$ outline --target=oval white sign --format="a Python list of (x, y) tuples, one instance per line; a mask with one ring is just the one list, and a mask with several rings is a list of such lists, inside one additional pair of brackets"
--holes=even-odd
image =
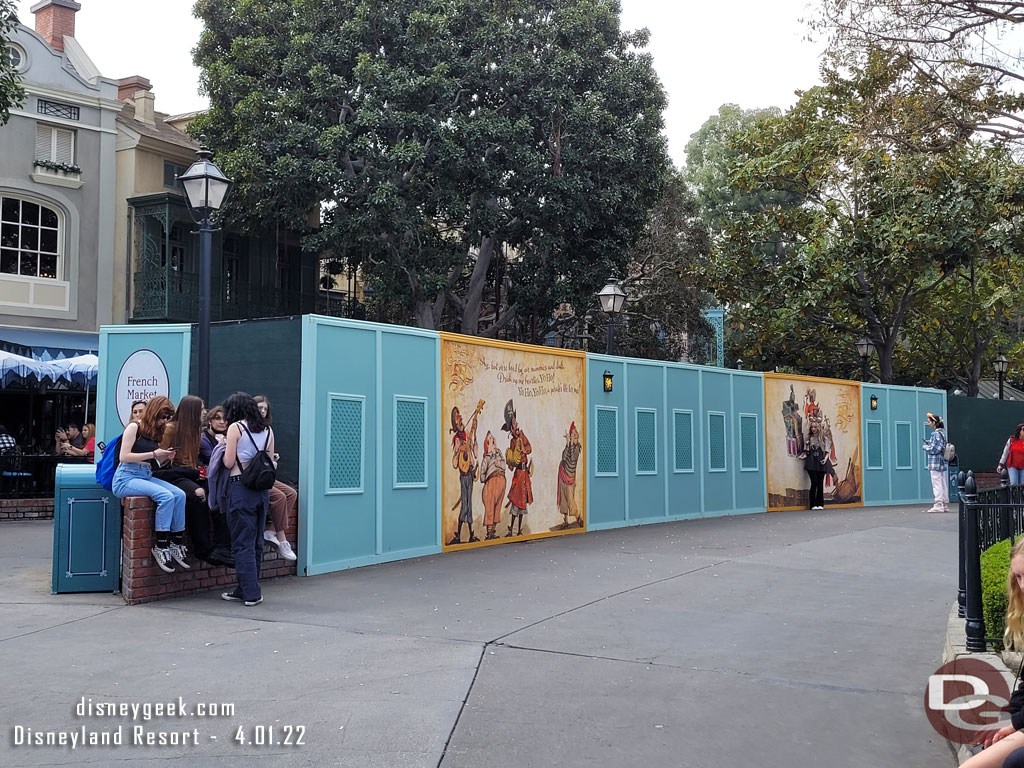
[(122, 366), (117, 379), (115, 391), (116, 405), (118, 415), (123, 427), (130, 422), (132, 403), (138, 401), (147, 401), (156, 396), (170, 396), (168, 371), (162, 360), (155, 352), (148, 350), (138, 350), (129, 356)]

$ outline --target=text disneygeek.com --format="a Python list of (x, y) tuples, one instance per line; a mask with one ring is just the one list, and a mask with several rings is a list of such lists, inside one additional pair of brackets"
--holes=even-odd
[(48, 746), (78, 748), (96, 746), (180, 746), (194, 747), (203, 742), (212, 743), (222, 740), (236, 745), (255, 746), (304, 746), (306, 727), (302, 725), (251, 725), (230, 727), (226, 730), (207, 726), (186, 728), (157, 726), (150, 722), (155, 719), (228, 718), (235, 716), (235, 704), (230, 702), (186, 702), (181, 696), (175, 701), (145, 702), (112, 702), (83, 697), (72, 708), (76, 718), (109, 719), (129, 719), (136, 724), (99, 727), (80, 725), (67, 729), (50, 729), (21, 724), (13, 726), (11, 734), (11, 747), (43, 747)]

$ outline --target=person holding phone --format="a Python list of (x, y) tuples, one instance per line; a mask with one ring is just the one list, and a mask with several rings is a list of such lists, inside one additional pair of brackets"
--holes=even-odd
[(176, 454), (175, 448), (159, 448), (166, 424), (174, 415), (174, 407), (168, 398), (159, 395), (148, 402), (140, 420), (129, 422), (122, 435), (118, 460), (112, 483), (112, 491), (116, 497), (145, 496), (152, 498), (156, 505), (155, 524), (155, 545), (151, 551), (157, 566), (166, 572), (174, 572), (174, 562), (184, 569), (189, 569), (184, 541), (186, 493), (170, 483), (153, 477), (153, 470), (172, 461)]
[(927, 455), (927, 467), (929, 471), (933, 490), (934, 504), (927, 512), (932, 513), (943, 513), (949, 511), (948, 500), (947, 474), (948, 466), (944, 458), (944, 453), (947, 441), (944, 429), (944, 424), (940, 416), (932, 413), (927, 413), (925, 426), (931, 430), (931, 434), (922, 446)]

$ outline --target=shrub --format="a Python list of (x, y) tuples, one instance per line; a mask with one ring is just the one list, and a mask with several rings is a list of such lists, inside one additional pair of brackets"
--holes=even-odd
[(999, 541), (981, 554), (981, 575), (983, 614), (986, 637), (993, 639), (996, 650), (1002, 650), (1002, 640), (1005, 629), (1005, 617), (1008, 600), (1006, 585), (1010, 559), (1011, 539)]

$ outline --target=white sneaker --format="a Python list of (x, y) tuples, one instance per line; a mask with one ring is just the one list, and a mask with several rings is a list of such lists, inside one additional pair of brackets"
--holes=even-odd
[(170, 556), (184, 569), (189, 570), (190, 568), (187, 562), (187, 548), (184, 544), (171, 543), (169, 550)]
[(273, 544), (277, 545), (277, 537), (276, 532), (266, 529), (263, 533), (264, 540)]
[(287, 540), (278, 544), (280, 554), (285, 559), (291, 561), (297, 560), (297, 557)]
[(151, 551), (156, 565), (164, 571), (170, 573), (175, 572), (171, 562), (171, 553), (169, 548), (153, 547)]

